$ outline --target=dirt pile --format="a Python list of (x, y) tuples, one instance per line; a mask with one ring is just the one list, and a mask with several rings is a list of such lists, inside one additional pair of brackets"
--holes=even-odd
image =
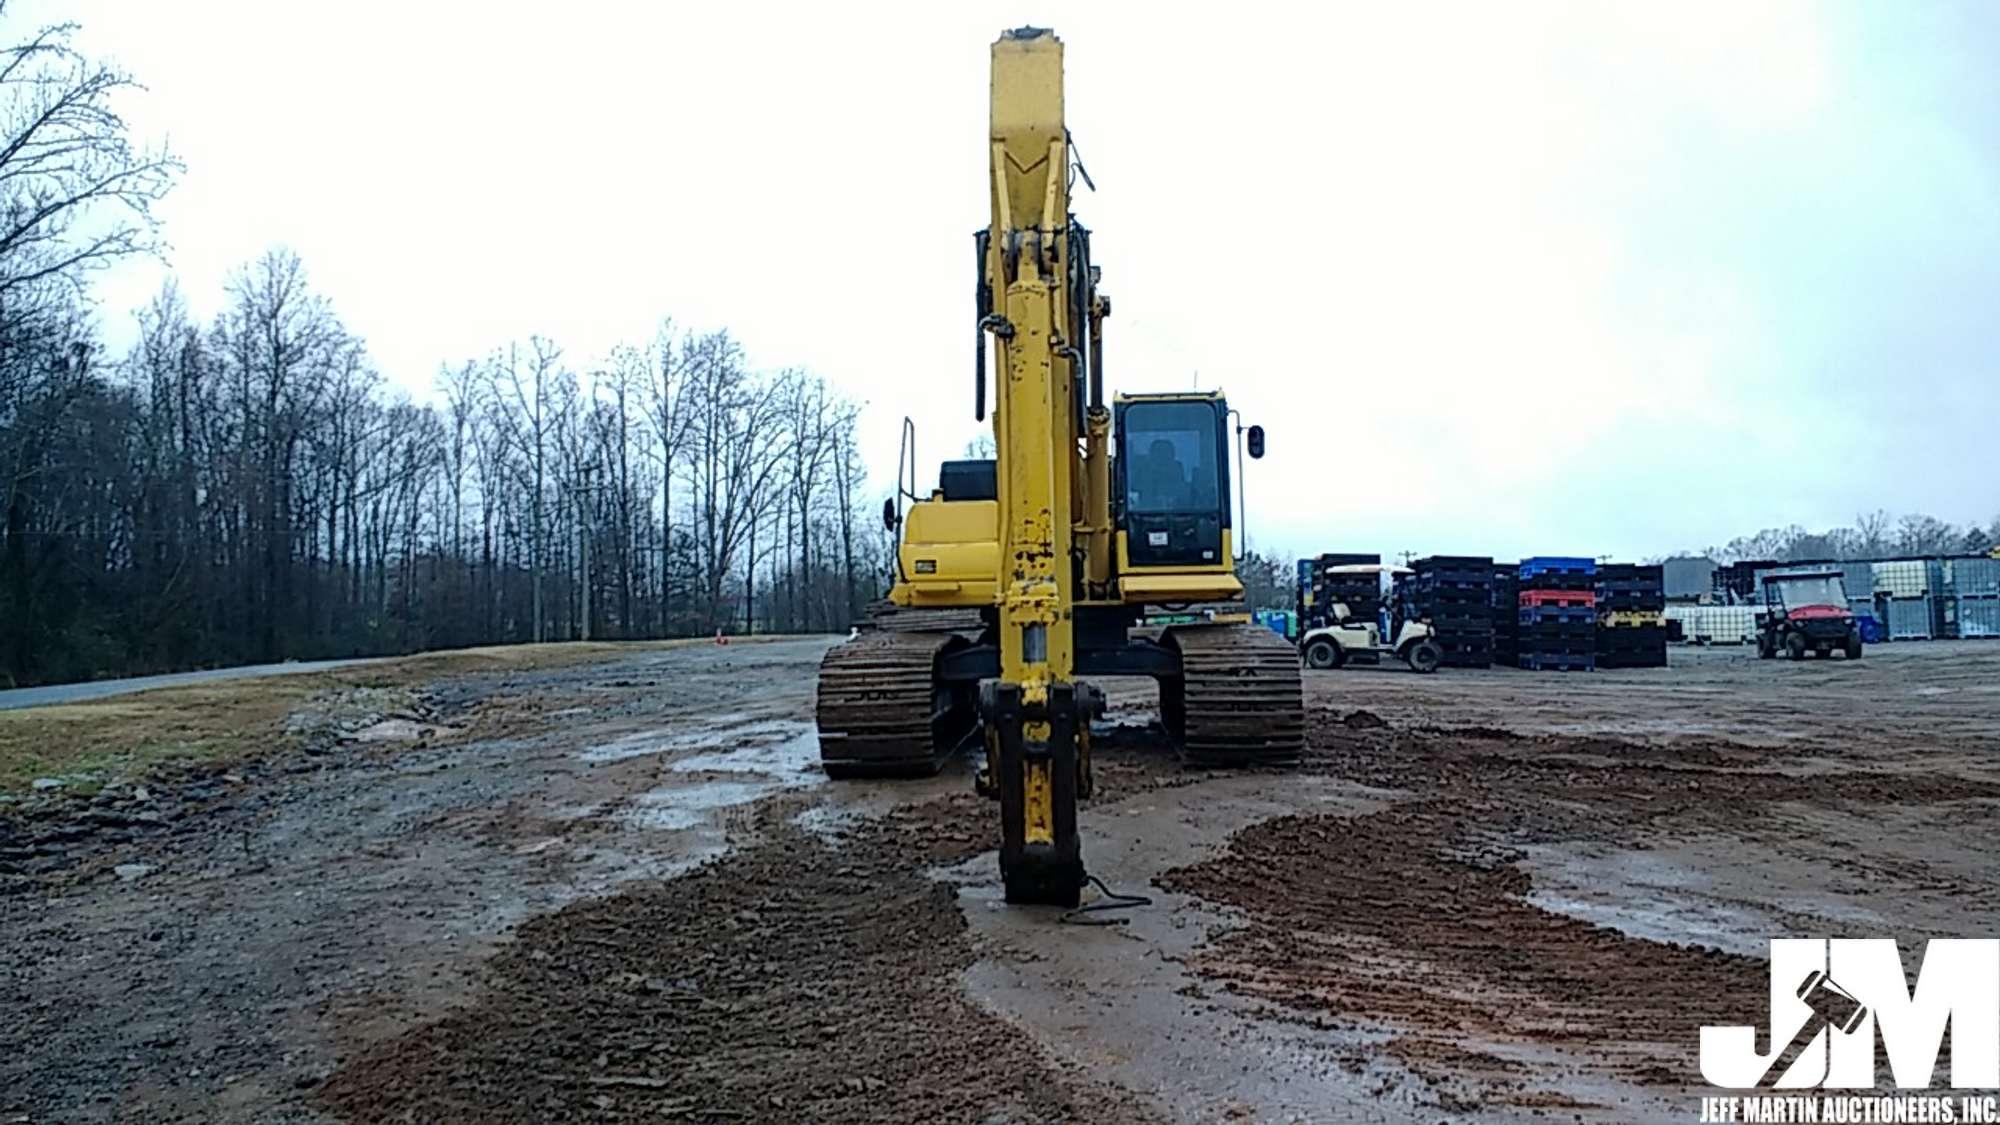
[(923, 876), (925, 864), (961, 860), (991, 846), (969, 795), (901, 810), (834, 843), (797, 829), (774, 801), (760, 815), (760, 842), (678, 879), (562, 910), (524, 925), (515, 944), (489, 964), (485, 986), (468, 1008), (352, 1060), (324, 1086), (322, 1104), (348, 1120), (454, 1122), (505, 1120), (572, 1121), (742, 1120), (1039, 1122), (1140, 1120), (1119, 1097), (1055, 1072), (1022, 1036), (960, 995), (955, 974), (973, 959), (952, 889)]
[(1790, 838), (1796, 828), (1771, 812), (1784, 804), (1927, 806), (2000, 797), (2000, 784), (1948, 773), (1923, 772), (1898, 762), (1898, 769), (1860, 757), (1814, 765), (1795, 752), (1705, 738), (1638, 743), (1598, 737), (1524, 736), (1502, 731), (1366, 729), (1323, 723), (1310, 729), (1307, 768), (1374, 787), (1410, 792), (1422, 807), (1476, 818), (1487, 831), (1513, 833), (1517, 842), (1545, 839), (1629, 842), (1720, 828), (1753, 835), (1765, 824), (1775, 839)]
[(1354, 819), (1298, 815), (1267, 821), (1240, 832), (1223, 858), (1170, 872), (1161, 885), (1244, 910), (1248, 923), (1196, 955), (1191, 967), (1240, 993), (1293, 1008), (1323, 1026), (1409, 1029), (1392, 1049), (1419, 1073), (1436, 1080), (1435, 1055), (1453, 1053), (1452, 1069), (1473, 1071), (1484, 1083), (1479, 1100), (1531, 1094), (1514, 1064), (1474, 1045), (1516, 1043), (1575, 1044), (1640, 1080), (1655, 1072), (1693, 1074), (1692, 1041), (1679, 1034), (1693, 1022), (1730, 1022), (1765, 986), (1761, 960), (1646, 941), (1539, 909), (1524, 901), (1530, 878), (1468, 821), (1434, 810), (1400, 808)]
[(1342, 722), (1318, 726), (1310, 768), (1410, 795), (1388, 811), (1359, 817), (1287, 816), (1244, 828), (1217, 859), (1170, 871), (1158, 883), (1241, 911), (1246, 924), (1200, 950), (1190, 967), (1240, 995), (1264, 1000), (1313, 1025), (1398, 1031), (1388, 1050), (1436, 1087), (1446, 1108), (1465, 1110), (1489, 1103), (1549, 1106), (1549, 1046), (1582, 1063), (1560, 1086), (1577, 1090), (1579, 1069), (1643, 1085), (1680, 1085), (1697, 1074), (1695, 1028), (1751, 1016), (1768, 985), (1762, 959), (1637, 938), (1533, 905), (1521, 848), (1543, 842), (1644, 848), (1673, 834), (1749, 829), (1789, 803), (1867, 808), (1886, 799), (1931, 804), (2000, 795), (1993, 785), (1957, 777), (1871, 772), (1792, 774), (1793, 757), (1724, 743), (1642, 746), (1601, 739), (1468, 737), (1450, 732), (1388, 731)]

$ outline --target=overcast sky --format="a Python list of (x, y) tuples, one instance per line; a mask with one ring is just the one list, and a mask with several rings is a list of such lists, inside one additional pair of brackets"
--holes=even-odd
[[(616, 341), (646, 339), (658, 317), (736, 332), (758, 365), (812, 367), (868, 404), (864, 435), (878, 482), (892, 478), (900, 417), (913, 415), (926, 459), (957, 453), (971, 436), (971, 230), (984, 224), (988, 44), (1004, 26), (1052, 25), (1067, 43), (1069, 125), (1099, 191), (1076, 197), (1115, 305), (1105, 367), (1116, 390), (1216, 387), (1269, 432), (1270, 454), (1249, 475), (1250, 540), (1283, 556), (1325, 550), (1648, 555), (1788, 522), (1821, 528), (1877, 506), (1985, 522), (2000, 509), (2000, 3), (1325, 5), (818, 4), (50, 2), (14, 9), (14, 27), (73, 10), (91, 50), (117, 59), (151, 88), (128, 114), (144, 135), (169, 138), (189, 171), (162, 209), (175, 270), (199, 312), (213, 312), (227, 272), (273, 243), (291, 244), (391, 380), (424, 398), (437, 368), (535, 332), (557, 337), (585, 367)], [(158, 267), (131, 267), (99, 286), (111, 332), (160, 284)]]

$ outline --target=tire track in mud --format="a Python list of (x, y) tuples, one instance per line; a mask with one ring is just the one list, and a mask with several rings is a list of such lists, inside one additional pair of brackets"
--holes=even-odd
[(1047, 1122), (1085, 1120), (1119, 1123), (1149, 1120), (1124, 1093), (1055, 1069), (1022, 1034), (962, 996), (956, 977), (975, 958), (951, 887), (926, 877), (927, 867), (961, 861), (991, 848), (986, 803), (965, 794), (897, 810), (831, 841), (798, 828), (790, 818), (801, 803), (776, 797), (758, 807), (758, 842), (673, 880), (567, 908), (521, 926), (515, 943), (488, 964), (485, 983), (468, 1007), (351, 1060), (321, 1088), (320, 1104), (344, 1120), (363, 1122), (758, 1120)]
[(1713, 741), (1643, 746), (1601, 739), (1524, 738), (1503, 732), (1393, 731), (1350, 719), (1316, 726), (1308, 768), (1409, 795), (1393, 808), (1364, 816), (1296, 815), (1265, 821), (1237, 832), (1223, 855), (1164, 873), (1158, 885), (1236, 910), (1243, 922), (1198, 950), (1187, 967), (1239, 995), (1313, 1026), (1392, 1034), (1384, 1049), (1433, 1086), (1444, 1109), (1466, 1113), (1484, 1106), (1581, 1109), (1595, 1104), (1551, 1092), (1608, 1088), (1576, 1077), (1593, 1075), (1643, 1087), (1681, 1087), (1699, 1076), (1695, 1053), (1701, 1024), (1753, 1022), (1769, 983), (1764, 959), (1634, 936), (1533, 905), (1523, 845), (1583, 842), (1645, 848), (1664, 836), (1745, 830), (1784, 801), (1864, 809), (1887, 802), (1923, 806), (2000, 797), (2000, 786), (1965, 778), (1856, 770), (1819, 775), (1790, 773), (1798, 757)]

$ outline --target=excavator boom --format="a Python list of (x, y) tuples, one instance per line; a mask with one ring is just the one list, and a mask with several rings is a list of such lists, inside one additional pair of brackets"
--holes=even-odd
[(1003, 821), (1001, 865), (1010, 901), (1075, 902), (1083, 877), (1075, 820), (1075, 784), (1079, 766), (1078, 729), (1089, 724), (1074, 686), (1072, 527), (1076, 520), (1070, 480), (1076, 459), (1075, 383), (1078, 352), (1069, 340), (1066, 262), (1069, 160), (1063, 113), (1062, 44), (1047, 30), (1025, 28), (1005, 33), (992, 47), (990, 164), (991, 218), (985, 243), (988, 286), (1000, 299), (980, 327), (994, 336), (998, 515), (1002, 577), (998, 595), (999, 678), (982, 689), (980, 713), (995, 741)]

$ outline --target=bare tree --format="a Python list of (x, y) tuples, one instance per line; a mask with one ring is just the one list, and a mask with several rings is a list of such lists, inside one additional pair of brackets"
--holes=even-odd
[(859, 408), (851, 404), (845, 406), (835, 424), (836, 442), (833, 461), (836, 507), (842, 556), (841, 606), (843, 623), (852, 623), (858, 616), (857, 557), (854, 530), (855, 506), (865, 475), (855, 438)]
[(1898, 524), (1896, 550), (1907, 555), (1942, 555), (1950, 552), (1956, 547), (1959, 536), (1950, 525), (1928, 514), (1912, 513), (1902, 517)]
[(451, 553), (456, 557), (464, 554), (463, 536), (464, 492), (467, 482), (468, 465), (476, 445), (479, 420), (479, 368), (475, 363), (465, 362), (455, 368), (447, 367), (440, 370), (438, 384), (445, 400), (447, 426), (444, 451), (447, 487), (450, 499), (449, 520), (449, 541)]
[(739, 564), (769, 499), (771, 487), (790, 450), (782, 423), (784, 392), (754, 382), (742, 364), (740, 348), (720, 333), (700, 344), (690, 369), (689, 404), (697, 416), (692, 428), (691, 472), (700, 529), (699, 555), (708, 627), (720, 627), (726, 615), (725, 585)]
[[(0, 514), (0, 581), (9, 629), (6, 677), (17, 680), (36, 676), (33, 623), (46, 620), (35, 587), (62, 559), (49, 536), (61, 530), (57, 512), (40, 512), (42, 503), (58, 503), (77, 481), (55, 482), (50, 471), (69, 430), (73, 410), (93, 398), (110, 414), (130, 405), (105, 399), (80, 311), (86, 277), (93, 269), (156, 246), (151, 208), (167, 191), (179, 167), (167, 153), (136, 151), (112, 101), (134, 85), (126, 75), (87, 59), (73, 48), (74, 24), (43, 28), (28, 40), (0, 50)], [(28, 544), (31, 534), (45, 544), (38, 556)]]
[(1878, 509), (1871, 513), (1857, 515), (1855, 526), (1857, 537), (1856, 547), (1861, 556), (1872, 558), (1886, 554), (1889, 549), (1889, 534), (1892, 524), (1892, 516), (1885, 510)]
[(594, 410), (592, 416), (595, 427), (593, 439), (600, 450), (607, 477), (604, 488), (611, 500), (607, 506), (616, 532), (614, 565), (617, 582), (619, 627), (629, 636), (632, 626), (634, 599), (633, 565), (635, 496), (630, 457), (632, 444), (631, 409), (638, 390), (640, 371), (630, 361), (630, 349), (621, 349), (625, 362), (614, 362), (594, 383), (608, 397), (603, 409)]
[(1244, 586), (1246, 602), (1252, 609), (1290, 609), (1295, 601), (1295, 583), (1291, 565), (1284, 561), (1253, 551), (1246, 553), (1236, 571)]
[(529, 566), (532, 595), (532, 637), (537, 643), (545, 639), (547, 622), (545, 609), (544, 574), (547, 563), (547, 530), (548, 466), (552, 441), (559, 426), (559, 385), (568, 375), (560, 366), (561, 350), (551, 341), (536, 335), (529, 340), (530, 355), (524, 365), (517, 347), (510, 346), (504, 359), (489, 364), (490, 385), (503, 438), (522, 461), (529, 512)]
[(672, 610), (673, 480), (692, 444), (696, 414), (688, 405), (689, 368), (695, 353), (709, 358), (734, 354), (735, 346), (723, 332), (697, 340), (691, 337), (676, 341), (672, 320), (662, 320), (649, 353), (630, 352), (622, 360), (642, 375), (655, 442), (661, 490), (660, 561), (660, 608), (663, 629), (670, 628)]
[(255, 450), (246, 450), (246, 463), (256, 464), (255, 478), (246, 480), (250, 534), (261, 557), (261, 571), (250, 588), (250, 604), (266, 659), (278, 659), (282, 653), (280, 608), (290, 603), (291, 529), (295, 458), (331, 381), (330, 373), (345, 364), (353, 346), (322, 298), (308, 289), (303, 266), (296, 255), (282, 248), (271, 251), (230, 280), (232, 303), (219, 328), (237, 362), (247, 434), (254, 435)]
[(14, 314), (52, 299), (80, 296), (87, 273), (124, 257), (157, 248), (152, 206), (162, 198), (182, 166), (166, 151), (137, 149), (113, 103), (138, 85), (125, 73), (82, 56), (71, 44), (78, 25), (66, 23), (45, 27), (25, 42), (0, 50), (0, 308)]
[(796, 551), (787, 535), (786, 550), (791, 552), (789, 574), (795, 576), (788, 599), (797, 618), (791, 624), (810, 631), (814, 623), (812, 582), (814, 503), (834, 452), (833, 414), (830, 410), (824, 381), (792, 370), (779, 377), (786, 394), (782, 421), (786, 428), (788, 502), (787, 525), (797, 528)]

